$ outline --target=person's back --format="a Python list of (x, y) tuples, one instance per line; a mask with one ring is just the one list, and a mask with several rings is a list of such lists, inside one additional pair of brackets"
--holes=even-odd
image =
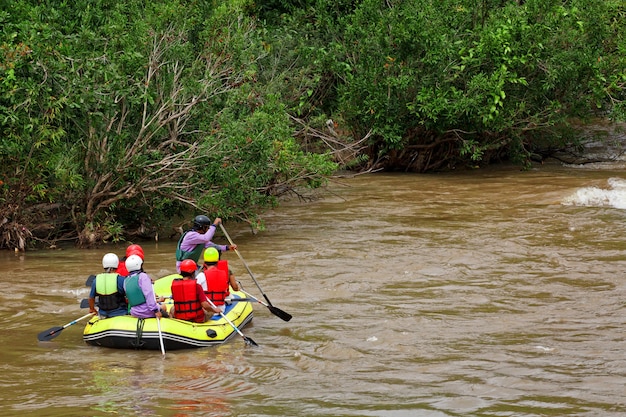
[(196, 263), (192, 259), (187, 259), (182, 262), (180, 266), (182, 278), (174, 279), (171, 286), (172, 298), (175, 304), (170, 311), (170, 315), (172, 318), (201, 323), (207, 320), (205, 310), (211, 315), (216, 312), (208, 302), (202, 288), (193, 277), (197, 269)]
[(180, 265), (185, 259), (190, 259), (197, 263), (201, 256), (204, 249), (213, 246), (218, 246), (222, 251), (235, 250), (237, 245), (227, 246), (229, 245), (215, 245), (211, 240), (215, 233), (217, 227), (221, 222), (221, 218), (216, 218), (213, 223), (206, 215), (199, 215), (194, 218), (193, 222), (192, 229), (183, 233), (178, 242), (176, 250), (176, 269), (180, 273)]
[[(184, 278), (173, 279), (171, 288), (172, 298), (174, 303), (173, 310), (170, 311), (170, 316), (177, 319), (196, 322), (200, 323), (205, 321), (205, 315), (198, 292), (199, 285), (188, 276)], [(203, 293), (200, 286), (200, 292)]]
[(207, 283), (207, 289), (206, 293), (208, 298), (212, 300), (215, 305), (219, 306), (224, 304), (226, 298), (229, 294), (228, 276), (227, 272), (218, 268), (217, 265), (213, 265), (204, 270)]
[(137, 255), (131, 255), (126, 261), (126, 265), (130, 275), (124, 280), (124, 287), (130, 308), (130, 313), (133, 317), (144, 318), (162, 317), (161, 309), (156, 302), (152, 281), (149, 275), (142, 271), (143, 260)]
[[(210, 247), (205, 250), (204, 257), (204, 263), (201, 275), (199, 273), (199, 281), (202, 280), (202, 285), (207, 298), (222, 311), (226, 310), (224, 304), (225, 304), (226, 298), (230, 295), (229, 290), (229, 280), (228, 271), (219, 267), (219, 253), (216, 248)], [(226, 269), (228, 268), (226, 264)]]
[(99, 310), (96, 312), (103, 318), (113, 317), (128, 314), (127, 305), (125, 297), (124, 280), (116, 271), (119, 263), (118, 257), (112, 253), (107, 253), (103, 258), (102, 262), (105, 272), (97, 275), (92, 284), (89, 300), (90, 312), (96, 313), (95, 304), (95, 297), (98, 296), (98, 304)]

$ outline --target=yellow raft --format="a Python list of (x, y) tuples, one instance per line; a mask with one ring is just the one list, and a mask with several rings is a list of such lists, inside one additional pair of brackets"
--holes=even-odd
[[(87, 344), (112, 348), (161, 350), (157, 322), (157, 318), (139, 319), (128, 315), (104, 319), (95, 316), (87, 324), (83, 333), (83, 339)], [(236, 334), (235, 329), (220, 315), (214, 315), (211, 320), (204, 323), (195, 323), (178, 319), (164, 318), (160, 320), (161, 332), (166, 350), (172, 350), (207, 347), (224, 343)], [(253, 309), (250, 301), (237, 302), (238, 297), (245, 299), (245, 293), (235, 291), (231, 293), (234, 302), (226, 307), (225, 315), (239, 330), (253, 319)], [(181, 275), (175, 274), (158, 279), (154, 284), (155, 294), (159, 296), (167, 297), (171, 295), (171, 281)]]

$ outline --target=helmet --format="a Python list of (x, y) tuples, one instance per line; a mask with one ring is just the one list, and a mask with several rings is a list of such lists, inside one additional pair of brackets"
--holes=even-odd
[(117, 255), (113, 253), (108, 253), (103, 256), (102, 261), (103, 268), (107, 269), (110, 268), (117, 268), (119, 264), (119, 259)]
[(143, 261), (145, 258), (143, 251), (142, 251), (135, 249), (136, 250), (127, 251), (127, 253), (126, 258), (131, 257), (129, 256), (135, 255), (139, 256)]
[(143, 260), (137, 255), (131, 255), (126, 259), (125, 264), (126, 267), (129, 272), (133, 272), (141, 270), (142, 264), (143, 264)]
[(180, 270), (181, 272), (185, 272), (190, 274), (196, 271), (197, 270), (197, 266), (196, 262), (191, 259), (185, 259), (180, 265)]
[[(130, 244), (126, 249), (126, 256), (128, 257), (133, 254), (141, 254), (141, 257), (143, 260), (144, 256), (144, 252), (141, 246), (137, 244)], [(135, 252), (136, 253), (131, 253), (131, 252)]]
[(210, 226), (212, 222), (211, 221), (207, 216), (203, 215), (199, 215), (195, 217), (193, 221), (193, 225), (194, 229), (202, 229), (202, 228)]
[(219, 253), (217, 249), (213, 247), (210, 247), (205, 249), (204, 256), (204, 261), (209, 263), (214, 262), (218, 262), (219, 258)]

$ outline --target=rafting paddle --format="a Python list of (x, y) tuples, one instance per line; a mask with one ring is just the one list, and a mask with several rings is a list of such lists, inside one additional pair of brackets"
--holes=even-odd
[[(161, 327), (161, 322), (159, 317), (155, 317), (157, 321), (157, 325), (159, 338), (161, 351), (163, 356), (164, 357), (166, 353), (165, 350), (163, 337)], [(159, 310), (158, 310), (161, 314), (162, 315), (163, 313), (159, 306), (156, 296), (157, 295), (154, 295), (155, 299), (156, 304), (157, 302), (157, 307), (159, 307)]]
[(95, 313), (89, 313), (85, 315), (62, 326), (53, 327), (38, 334), (38, 341), (49, 341), (56, 337), (66, 328), (73, 325), (82, 320), (88, 317), (93, 315)]
[[(288, 322), (292, 319), (292, 315), (274, 306), (265, 303), (244, 290), (242, 285), (239, 281), (239, 286), (241, 291), (248, 296), (252, 300), (257, 302), (267, 307), (271, 313), (272, 313), (283, 320)], [(233, 299), (233, 301), (241, 301), (238, 299)]]
[[(244, 335), (232, 321), (228, 319), (224, 313), (220, 310), (219, 314), (229, 323), (238, 334), (242, 337), (246, 344), (258, 347), (258, 345), (255, 341), (248, 337)], [(207, 299), (208, 303), (214, 308), (217, 308), (213, 302), (208, 298)]]
[(90, 287), (92, 286), (92, 284), (96, 277), (95, 275), (90, 275), (87, 279), (85, 283), (85, 286)]
[(161, 328), (160, 318), (156, 317), (157, 321), (157, 325), (159, 337), (160, 344), (162, 355), (165, 356), (165, 350), (163, 338)]
[[(241, 255), (237, 249), (234, 250), (238, 256), (257, 287), (267, 302), (268, 308), (273, 307), (274, 308), (269, 310), (274, 314), (286, 321), (289, 321), (292, 317), (292, 316), (281, 310), (273, 306), (271, 302), (267, 296), (263, 291), (257, 281), (254, 275)], [(231, 246), (235, 245), (220, 221), (219, 226), (229, 242)], [(283, 313), (283, 316), (279, 315)]]

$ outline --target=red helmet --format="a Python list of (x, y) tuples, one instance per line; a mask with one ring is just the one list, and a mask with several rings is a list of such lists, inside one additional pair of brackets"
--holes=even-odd
[(128, 252), (127, 258), (133, 255), (137, 255), (138, 256), (143, 260), (145, 260), (144, 253), (137, 250), (132, 251)]
[(185, 272), (190, 274), (196, 271), (197, 270), (197, 266), (196, 262), (191, 259), (185, 259), (180, 265), (180, 270), (181, 272)]
[(144, 259), (144, 252), (141, 246), (137, 244), (130, 244), (126, 249), (126, 257), (128, 257), (134, 254), (135, 254), (139, 256), (143, 259)]

